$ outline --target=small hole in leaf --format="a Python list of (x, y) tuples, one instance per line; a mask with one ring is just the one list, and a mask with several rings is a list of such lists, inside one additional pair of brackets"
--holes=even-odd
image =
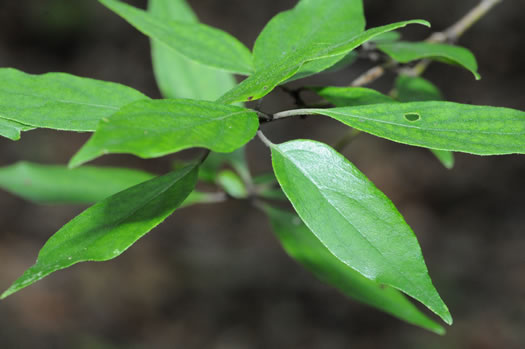
[(254, 96), (250, 96), (246, 99), (249, 101), (253, 100)]
[(405, 115), (404, 113), (404, 118), (408, 121), (413, 122), (417, 121), (421, 119), (421, 116), (417, 113), (406, 113)]

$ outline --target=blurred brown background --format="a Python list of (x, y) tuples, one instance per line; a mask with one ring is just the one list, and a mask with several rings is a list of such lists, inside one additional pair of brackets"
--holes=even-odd
[[(445, 170), (428, 152), (364, 135), (346, 149), (345, 154), (393, 200), (418, 235), (433, 281), (451, 310), (456, 322), (442, 338), (349, 300), (322, 284), (287, 257), (273, 237), (264, 216), (241, 201), (214, 206), (199, 206), (179, 211), (115, 261), (103, 263), (85, 263), (57, 273), (0, 303), (0, 348), (189, 348), (227, 349), (246, 348), (508, 348), (525, 348), (525, 156), (480, 157), (459, 154), (454, 170)], [(59, 71), (128, 84), (155, 98), (159, 96), (151, 70), (148, 39), (93, 0), (0, 0), (0, 67), (10, 66), (32, 73)], [(433, 64), (425, 76), (434, 81), (451, 101), (504, 106), (525, 110), (525, 44), (524, 0), (506, 0), (460, 40), (477, 55), (483, 79), (477, 83), (467, 71), (439, 64)], [(0, 191), (0, 289), (4, 289), (33, 262), (46, 239), (84, 207), (37, 206)], [(296, 1), (212, 0), (189, 0), (203, 21), (234, 34), (250, 47), (263, 25), (278, 11), (292, 7)], [(447, 27), (476, 4), (478, 0), (364, 0), (369, 27), (406, 19), (419, 18), (430, 20), (435, 31)], [(0, 138), (0, 166), (24, 160), (53, 164), (66, 162), (88, 137), (52, 131), (40, 130), (25, 133), (19, 143)], [(276, 141), (299, 137), (334, 142), (346, 129), (325, 117), (305, 120), (296, 119), (265, 126), (268, 136)], [(161, 173), (168, 170), (172, 157), (146, 161), (127, 156), (107, 156), (95, 162), (104, 165), (123, 165)], [(360, 60), (347, 70), (310, 79), (308, 83), (345, 85), (371, 64)], [(256, 140), (248, 145), (251, 166), (257, 173), (270, 170), (269, 152)], [(264, 102), (263, 108), (270, 111), (292, 107), (293, 101), (278, 91)], [(406, 38), (420, 40), (430, 34), (426, 29), (414, 27), (402, 32)], [(387, 92), (394, 77), (386, 76), (373, 86)], [(144, 8), (146, 0), (132, 2)]]

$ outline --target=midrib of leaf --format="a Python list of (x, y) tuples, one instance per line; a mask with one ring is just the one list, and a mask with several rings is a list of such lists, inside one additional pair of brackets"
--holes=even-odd
[[(316, 190), (345, 221), (351, 225), (368, 244), (380, 254), (386, 264), (395, 269), (400, 276), (416, 289), (428, 298), (428, 293), (418, 285), (413, 283), (395, 264), (390, 263), (383, 253), (352, 223), (345, 216), (320, 190), (319, 185), (313, 178), (309, 177), (306, 171), (298, 164), (289, 160), (287, 160), (300, 170), (299, 172), (308, 180), (313, 183)], [(341, 247), (342, 245), (348, 254), (350, 252), (345, 244), (341, 242), (339, 234), (336, 235)], [(362, 273), (336, 256), (330, 249), (328, 249), (334, 256), (345, 264), (360, 273)], [(371, 211), (355, 200), (343, 194), (341, 194), (355, 202), (360, 206), (365, 208), (367, 211)], [(388, 284), (391, 286), (404, 292), (407, 292), (397, 286)], [(304, 222), (312, 231), (316, 231), (310, 227), (307, 221)], [(285, 159), (289, 159), (279, 150), (278, 150)], [(379, 217), (378, 218), (385, 223), (388, 223)], [(292, 202), (292, 206), (296, 207)], [(419, 299), (420, 297), (415, 298)]]
[[(367, 117), (356, 115), (348, 114), (344, 114), (340, 112), (330, 111), (330, 113), (336, 115), (344, 117), (350, 117), (355, 119), (359, 119), (373, 122), (386, 124), (408, 128), (418, 129), (424, 131), (447, 132), (451, 132), (463, 134), (476, 134), (499, 135), (524, 135), (525, 132), (503, 132), (481, 131), (470, 132), (467, 130), (440, 129), (434, 128), (429, 128), (419, 127), (415, 125), (411, 125), (401, 124), (389, 121), (377, 119), (372, 119)], [(314, 109), (315, 112), (321, 115), (330, 116), (325, 114), (321, 109)], [(505, 121), (522, 121), (524, 120), (518, 119), (511, 119)], [(494, 121), (499, 121), (498, 119), (494, 119)], [(360, 128), (357, 125), (356, 128)]]

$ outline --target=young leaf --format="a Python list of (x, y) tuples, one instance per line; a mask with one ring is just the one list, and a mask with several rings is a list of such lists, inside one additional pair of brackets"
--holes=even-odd
[(223, 103), (230, 103), (255, 100), (263, 97), (274, 89), (279, 84), (295, 75), (305, 63), (336, 56), (342, 56), (347, 54), (357, 47), (366, 42), (381, 34), (404, 27), (410, 24), (420, 24), (429, 26), (428, 22), (420, 20), (411, 20), (392, 24), (367, 30), (367, 31), (357, 34), (345, 40), (335, 43), (329, 40), (327, 44), (316, 43), (303, 47), (299, 47), (294, 51), (288, 52), (277, 60), (268, 63), (268, 65), (262, 68), (257, 67), (255, 73), (250, 76), (220, 98), (219, 101)]
[(271, 146), (274, 172), (283, 190), (302, 220), (328, 250), (342, 262), (369, 279), (399, 289), (422, 303), (439, 316), (447, 323), (451, 325), (452, 319), (447, 307), (443, 302), (432, 284), (415, 235), (389, 199), (379, 190), (352, 164), (341, 155), (327, 145), (317, 142), (305, 140), (297, 140)]
[(97, 131), (72, 159), (69, 166), (75, 167), (107, 153), (129, 153), (144, 158), (151, 158), (158, 157), (193, 147), (204, 147), (216, 152), (231, 152), (244, 145), (255, 135), (259, 124), (257, 114), (248, 109), (211, 102), (183, 99), (172, 99), (170, 100), (158, 100), (140, 101), (126, 106), (99, 124)]
[(393, 288), (379, 284), (362, 276), (335, 257), (304, 224), (296, 215), (265, 205), (263, 208), (271, 220), (272, 227), (287, 253), (324, 282), (331, 285), (340, 290), (343, 294), (390, 314), (409, 323), (422, 327), (439, 334), (445, 334), (444, 328), (431, 320), (419, 310), (398, 291)]
[(323, 98), (337, 107), (355, 106), (375, 104), (396, 103), (396, 101), (392, 98), (372, 89), (360, 87), (310, 87), (310, 89), (314, 91)]
[(193, 165), (185, 168), (145, 182), (121, 192), (102, 201), (89, 208), (68, 223), (49, 239), (40, 252), (36, 264), (31, 267), (0, 296), (3, 299), (56, 271), (84, 261), (104, 261), (112, 259), (120, 255), (140, 238), (167, 218), (186, 198), (195, 187), (197, 175), (197, 166)]
[(466, 48), (458, 46), (443, 44), (420, 42), (409, 42), (399, 41), (388, 43), (378, 43), (377, 47), (388, 55), (393, 59), (401, 63), (406, 63), (417, 60), (427, 58), (450, 64), (458, 65), (468, 70), (474, 75), (477, 80), (481, 78), (477, 71), (478, 67), (475, 56)]
[(153, 175), (142, 171), (120, 168), (98, 167), (87, 166), (76, 169), (69, 169), (65, 166), (53, 165), (46, 165), (24, 162), (20, 162), (13, 165), (0, 168), (0, 187), (27, 200), (42, 203), (54, 204), (59, 203), (73, 203), (80, 204), (97, 202), (130, 187), (155, 177)]
[(199, 179), (211, 183), (215, 183), (219, 172), (225, 165), (231, 166), (239, 175), (245, 183), (251, 183), (252, 180), (249, 168), (246, 160), (245, 147), (242, 147), (230, 153), (220, 153), (212, 152), (206, 159), (200, 167), (199, 172)]
[(232, 197), (239, 199), (243, 199), (248, 197), (248, 191), (244, 183), (240, 177), (234, 172), (230, 170), (223, 170), (218, 173), (216, 180), (218, 185), (227, 193)]
[[(232, 74), (197, 63), (187, 58), (153, 39), (151, 40), (152, 52), (152, 59), (156, 80), (163, 95), (167, 98), (186, 98), (206, 100), (215, 100), (237, 84)], [(199, 21), (185, 0), (149, 0), (149, 11), (152, 15), (164, 20), (172, 20), (187, 23), (198, 23)]]
[(311, 76), (317, 74), (321, 72), (335, 72), (345, 68), (350, 65), (357, 60), (358, 56), (354, 51), (349, 53), (330, 57), (307, 62), (303, 65), (300, 68), (291, 78), (287, 79), (284, 83), (288, 83), (293, 81)]
[(9, 119), (28, 126), (70, 131), (94, 131), (100, 119), (107, 117), (123, 106), (138, 100), (149, 99), (145, 95), (131, 88), (119, 84), (78, 77), (62, 73), (51, 73), (40, 75), (32, 75), (10, 68), (0, 68), (0, 75), (0, 118)]
[(142, 33), (175, 51), (189, 59), (199, 63), (234, 73), (249, 75), (253, 70), (252, 53), (240, 42), (235, 38), (223, 31), (203, 24), (168, 20), (162, 17), (158, 17), (117, 0), (98, 0), (104, 5), (124, 19)]
[(347, 125), (368, 133), (400, 143), (440, 150), (455, 151), (481, 155), (525, 154), (525, 112), (508, 108), (468, 105), (449, 102), (432, 102), (420, 102), (372, 105), (326, 109), (299, 109), (292, 112), (301, 115), (317, 114), (329, 116)]
[(395, 42), (401, 39), (401, 35), (399, 32), (395, 31), (391, 31), (378, 36), (371, 40), (372, 41), (377, 44), (378, 43), (388, 43)]
[(3, 119), (0, 116), (0, 136), (2, 136), (15, 141), (19, 140), (21, 137), (21, 131), (28, 131), (34, 129), (34, 127), (22, 124), (11, 120)]
[[(428, 101), (441, 101), (443, 98), (441, 91), (433, 84), (429, 81), (423, 78), (404, 75), (400, 75), (396, 80), (394, 93), (398, 101), (405, 102)], [(444, 166), (448, 169), (452, 169), (455, 162), (453, 153), (449, 151), (430, 149), (431, 151)]]

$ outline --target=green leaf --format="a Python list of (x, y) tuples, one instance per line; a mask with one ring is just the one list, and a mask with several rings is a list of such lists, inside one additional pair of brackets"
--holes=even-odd
[(112, 259), (120, 255), (138, 240), (168, 217), (186, 198), (195, 187), (197, 176), (197, 166), (193, 165), (186, 168), (145, 182), (121, 192), (102, 201), (89, 208), (69, 222), (49, 239), (40, 252), (36, 264), (31, 267), (4, 292), (0, 297), (2, 299), (40, 280), (55, 271), (69, 267), (77, 263), (87, 261), (104, 261)]
[[(405, 75), (400, 75), (396, 80), (394, 93), (396, 97), (396, 99), (402, 102), (429, 101), (437, 101), (444, 100), (441, 91), (436, 86), (426, 79), (419, 77), (413, 77)], [(450, 151), (430, 149), (431, 151), (447, 169), (452, 169), (454, 165), (454, 154)]]
[(24, 162), (20, 162), (13, 165), (0, 168), (0, 188), (33, 202), (54, 204), (59, 203), (73, 203), (80, 204), (96, 202), (130, 187), (155, 177), (148, 173), (136, 170), (117, 168), (87, 166), (76, 169), (69, 169), (65, 166), (55, 165), (46, 165)]
[(508, 108), (497, 107), (468, 105), (449, 102), (429, 101), (431, 102), (420, 102), (372, 105), (326, 109), (300, 109), (292, 111), (294, 115), (305, 115), (318, 114), (328, 116), (356, 129), (384, 138), (405, 144), (440, 150), (456, 151), (480, 155), (499, 155), (516, 153), (525, 154), (525, 112)]
[(422, 303), (439, 316), (447, 323), (451, 325), (452, 319), (448, 310), (432, 284), (416, 237), (389, 199), (379, 190), (352, 164), (341, 155), (325, 144), (306, 140), (297, 140), (272, 146), (272, 158), (274, 171), (283, 190), (302, 220), (328, 250), (342, 262), (369, 279), (399, 289)]
[(395, 97), (398, 101), (403, 102), (433, 101), (439, 101), (443, 100), (443, 96), (440, 90), (431, 82), (423, 78), (404, 75), (399, 75), (395, 83)]
[(380, 35), (371, 40), (375, 43), (389, 43), (397, 41), (401, 39), (401, 35), (399, 32), (395, 31), (391, 31)]
[(116, 83), (106, 82), (84, 78), (62, 73), (51, 73), (40, 75), (32, 75), (10, 68), (1, 68), (0, 73), (0, 118), (9, 119), (29, 126), (71, 131), (94, 131), (100, 119), (107, 117), (123, 106), (135, 101), (147, 99), (145, 95), (131, 88)]
[(183, 21), (176, 21), (168, 20), (164, 17), (159, 17), (116, 0), (98, 0), (104, 5), (123, 18), (142, 33), (193, 61), (222, 70), (247, 75), (253, 71), (252, 53), (240, 42), (235, 38), (227, 33), (218, 29), (198, 23), (190, 23)]
[(390, 103), (396, 103), (396, 101), (392, 98), (372, 89), (360, 87), (309, 87), (319, 95), (329, 102), (338, 107), (353, 106)]
[[(189, 59), (160, 43), (155, 40), (151, 40), (152, 50), (152, 59), (156, 80), (163, 95), (167, 98), (188, 98), (206, 100), (215, 100), (237, 84), (232, 74), (197, 63)], [(149, 12), (153, 15), (164, 20), (173, 20), (188, 23), (198, 23), (198, 19), (185, 0), (149, 0)]]
[(476, 59), (472, 52), (463, 47), (451, 45), (423, 42), (409, 42), (399, 41), (390, 43), (378, 43), (377, 47), (393, 59), (401, 63), (408, 63), (416, 60), (428, 58), (449, 64), (458, 65), (470, 71), (478, 81), (481, 78), (477, 71), (478, 67)]
[(335, 72), (340, 70), (350, 65), (357, 60), (358, 56), (354, 51), (349, 53), (316, 60), (305, 63), (293, 76), (284, 82), (287, 83), (304, 78), (326, 71), (327, 72)]
[(34, 127), (22, 124), (11, 120), (3, 119), (0, 116), (0, 136), (2, 136), (15, 141), (19, 140), (21, 137), (21, 131), (28, 131), (34, 129)]
[(333, 286), (349, 297), (388, 313), (402, 320), (440, 334), (445, 334), (445, 329), (431, 320), (420, 311), (398, 291), (390, 287), (379, 284), (362, 276), (335, 257), (301, 221), (295, 214), (288, 213), (265, 205), (263, 208), (270, 218), (274, 230), (287, 253), (324, 282)]
[(234, 172), (230, 170), (224, 170), (219, 172), (216, 179), (217, 183), (226, 193), (232, 197), (239, 199), (243, 199), (248, 197), (248, 191), (244, 183), (240, 177)]
[(71, 159), (70, 166), (74, 167), (107, 153), (129, 153), (144, 158), (152, 158), (162, 156), (192, 147), (204, 147), (216, 152), (231, 152), (239, 148), (252, 139), (256, 132), (259, 124), (257, 114), (248, 109), (211, 102), (183, 99), (172, 99), (168, 100), (158, 100), (140, 101), (126, 106), (109, 118), (103, 120), (95, 133), (78, 153)]
[[(256, 72), (250, 76), (220, 98), (219, 101), (225, 103), (230, 103), (255, 100), (263, 97), (274, 89), (279, 84), (295, 75), (305, 63), (321, 59), (326, 59), (330, 57), (346, 55), (351, 52), (355, 48), (381, 34), (404, 27), (410, 24), (420, 24), (429, 26), (428, 22), (420, 20), (411, 20), (392, 24), (375, 28), (350, 36), (344, 40), (336, 42), (328, 37), (320, 45), (319, 41), (309, 43), (302, 40), (299, 43), (307, 46), (297, 46), (296, 50), (287, 51), (279, 58), (277, 54), (270, 63), (262, 68), (256, 65)], [(271, 45), (261, 45), (261, 50)], [(320, 38), (321, 36), (311, 34), (312, 37)], [(256, 61), (258, 56), (254, 52)], [(309, 25), (307, 21), (303, 25)], [(315, 32), (315, 27), (311, 27)], [(329, 3), (337, 3), (330, 1)]]

